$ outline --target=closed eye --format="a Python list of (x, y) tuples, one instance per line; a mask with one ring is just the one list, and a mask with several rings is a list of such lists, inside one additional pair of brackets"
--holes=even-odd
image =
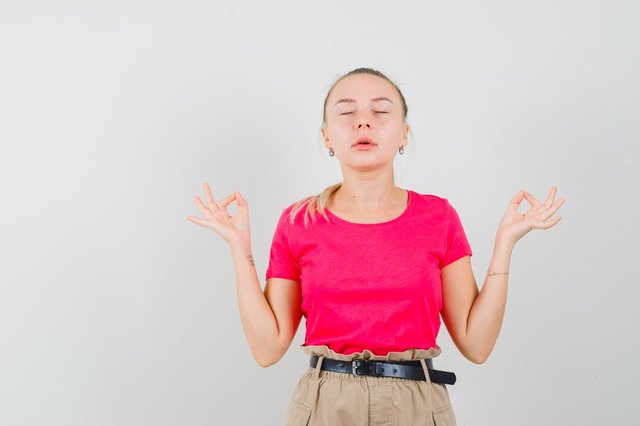
[[(385, 113), (385, 114), (389, 112), (381, 111), (373, 111), (376, 113)], [(353, 113), (351, 112), (348, 112), (339, 114), (340, 115), (345, 115)]]

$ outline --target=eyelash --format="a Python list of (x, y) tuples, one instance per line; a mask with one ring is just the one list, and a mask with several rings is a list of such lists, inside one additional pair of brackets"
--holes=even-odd
[[(389, 112), (377, 111), (373, 111), (377, 113), (381, 113), (385, 114)], [(351, 114), (351, 112), (346, 112), (348, 113), (342, 113), (338, 115), (344, 115)]]

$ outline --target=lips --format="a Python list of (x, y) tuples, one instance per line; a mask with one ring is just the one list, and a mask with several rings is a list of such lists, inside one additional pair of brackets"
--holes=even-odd
[(362, 136), (358, 138), (352, 146), (362, 145), (366, 145), (373, 146), (377, 145), (372, 139), (366, 136)]

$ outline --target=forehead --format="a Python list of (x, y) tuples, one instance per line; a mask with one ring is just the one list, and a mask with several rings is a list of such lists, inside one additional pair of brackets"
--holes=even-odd
[(369, 102), (371, 98), (384, 97), (389, 98), (393, 103), (397, 102), (398, 96), (394, 87), (386, 80), (378, 76), (366, 74), (357, 74), (345, 77), (335, 85), (331, 93), (332, 105), (339, 99), (348, 98), (354, 99), (359, 102)]

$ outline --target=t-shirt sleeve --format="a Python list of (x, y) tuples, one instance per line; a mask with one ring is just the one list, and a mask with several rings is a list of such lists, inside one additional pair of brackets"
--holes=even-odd
[(270, 250), (269, 263), (266, 272), (266, 279), (274, 277), (289, 279), (300, 282), (300, 269), (298, 263), (294, 258), (291, 251), (289, 236), (289, 230), (290, 226), (289, 219), (289, 213), (290, 209), (284, 209), (279, 219), (273, 236)]
[(440, 264), (441, 269), (462, 257), (467, 255), (472, 256), (472, 251), (458, 214), (454, 208), (445, 198), (447, 225), (446, 247), (444, 255), (441, 259)]

